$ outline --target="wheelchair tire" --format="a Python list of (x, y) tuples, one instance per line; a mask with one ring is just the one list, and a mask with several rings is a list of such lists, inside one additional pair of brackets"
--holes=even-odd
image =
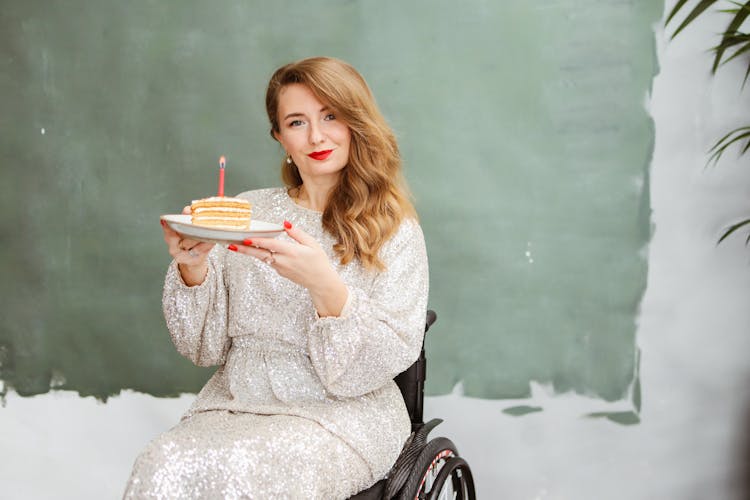
[[(473, 481), (466, 462), (458, 456), (458, 452), (453, 442), (444, 437), (438, 437), (428, 442), (418, 456), (410, 475), (401, 491), (400, 500), (410, 500), (435, 499), (443, 500), (474, 499)], [(441, 471), (450, 464), (450, 468), (445, 472)]]

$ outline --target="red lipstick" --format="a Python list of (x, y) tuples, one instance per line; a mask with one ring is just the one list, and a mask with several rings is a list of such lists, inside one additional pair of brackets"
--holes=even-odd
[(318, 151), (308, 154), (308, 156), (316, 160), (324, 160), (328, 158), (334, 150), (324, 150), (322, 151)]

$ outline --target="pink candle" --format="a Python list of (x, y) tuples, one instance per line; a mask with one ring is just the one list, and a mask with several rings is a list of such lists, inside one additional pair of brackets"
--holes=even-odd
[(220, 167), (219, 177), (218, 196), (223, 198), (224, 194), (224, 186), (225, 172), (226, 160), (224, 156), (221, 156), (219, 161)]

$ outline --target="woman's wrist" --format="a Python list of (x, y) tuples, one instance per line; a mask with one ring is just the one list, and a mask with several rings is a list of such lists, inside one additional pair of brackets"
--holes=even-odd
[(318, 283), (318, 286), (309, 289), (313, 304), (317, 312), (319, 317), (339, 317), (347, 301), (349, 294), (348, 288), (335, 271), (330, 280), (326, 280)]
[(184, 283), (189, 287), (201, 285), (205, 280), (208, 270), (208, 265), (206, 261), (197, 265), (178, 264), (177, 267)]

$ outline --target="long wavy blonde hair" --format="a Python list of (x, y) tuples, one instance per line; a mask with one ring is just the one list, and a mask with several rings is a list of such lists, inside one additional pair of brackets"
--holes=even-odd
[[(348, 163), (342, 171), (338, 183), (330, 193), (322, 218), (323, 228), (339, 239), (333, 248), (344, 265), (356, 258), (367, 268), (382, 270), (384, 266), (378, 255), (382, 246), (397, 230), (403, 219), (407, 217), (416, 218), (416, 212), (410, 200), (410, 194), (401, 170), (401, 158), (395, 136), (383, 117), (365, 80), (351, 65), (335, 58), (315, 57), (288, 64), (278, 69), (271, 78), (266, 92), (266, 107), (271, 126), (271, 136), (280, 131), (278, 116), (279, 94), (286, 85), (303, 84), (323, 103), (333, 110), (337, 120), (342, 120), (352, 132)], [(288, 188), (298, 188), (304, 183), (296, 166), (282, 161), (282, 179)]]

